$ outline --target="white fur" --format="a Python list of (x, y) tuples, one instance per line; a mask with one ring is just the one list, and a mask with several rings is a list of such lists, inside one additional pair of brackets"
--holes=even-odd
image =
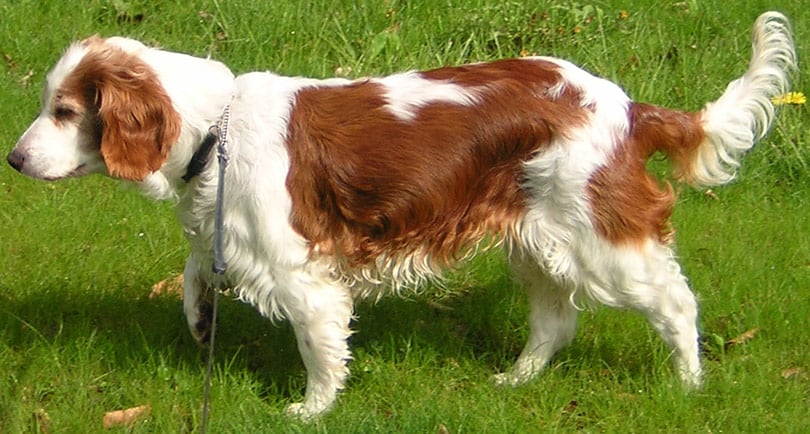
[(381, 85), (387, 90), (385, 96), (388, 102), (387, 106), (389, 110), (401, 119), (407, 121), (415, 119), (418, 109), (430, 103), (445, 102), (462, 105), (474, 105), (477, 101), (477, 96), (466, 88), (450, 83), (440, 83), (422, 78), (418, 72), (407, 72), (370, 80)]
[(796, 67), (796, 58), (789, 24), (783, 15), (775, 12), (761, 14), (753, 27), (753, 54), (748, 70), (744, 76), (730, 83), (720, 99), (707, 105), (702, 114), (703, 125), (707, 135), (705, 144), (697, 155), (693, 167), (692, 183), (701, 186), (712, 186), (727, 183), (734, 178), (741, 156), (753, 146), (755, 142), (766, 134), (774, 118), (774, 108), (771, 102), (771, 97), (784, 93), (788, 87), (788, 73)]

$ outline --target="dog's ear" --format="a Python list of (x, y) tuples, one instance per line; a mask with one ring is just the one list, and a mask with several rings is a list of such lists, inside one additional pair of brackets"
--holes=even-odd
[(98, 121), (101, 127), (100, 150), (110, 176), (133, 181), (139, 181), (160, 168), (165, 161), (171, 147), (179, 137), (181, 125), (180, 115), (174, 109), (170, 98), (161, 84), (154, 70), (137, 57), (115, 47), (92, 47), (77, 67), (76, 77), (84, 82), (86, 96), (98, 111)]

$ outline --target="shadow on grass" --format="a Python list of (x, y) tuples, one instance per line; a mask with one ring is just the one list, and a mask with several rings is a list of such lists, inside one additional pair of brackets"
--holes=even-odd
[[(135, 285), (135, 289), (94, 293), (73, 285), (62, 288), (46, 288), (15, 298), (10, 287), (0, 287), (0, 336), (6, 345), (24, 354), (26, 348), (46, 342), (55, 347), (68, 348), (93, 336), (109, 370), (125, 369), (161, 354), (172, 364), (193, 374), (197, 369), (202, 384), (207, 349), (200, 348), (189, 335), (182, 309), (182, 301), (171, 294), (152, 299), (147, 297), (149, 284)], [(350, 346), (354, 352), (381, 359), (386, 364), (398, 364), (399, 346), (404, 342), (412, 343), (416, 352), (427, 352), (440, 360), (461, 360), (466, 366), (475, 365), (492, 374), (509, 369), (525, 343), (527, 307), (523, 293), (512, 284), (505, 273), (482, 280), (486, 287), (473, 285), (444, 297), (431, 297), (429, 293), (406, 298), (389, 296), (378, 303), (358, 302)], [(291, 327), (285, 321), (275, 325), (259, 315), (253, 307), (221, 296), (215, 358), (218, 367), (231, 374), (246, 373), (260, 385), (262, 399), (298, 400), (303, 395), (306, 377)], [(625, 339), (614, 340), (596, 325), (581, 325), (578, 341), (558, 355), (552, 365), (564, 375), (607, 375), (614, 368), (648, 376), (655, 367), (649, 365), (650, 343), (629, 342)], [(353, 366), (352, 381), (365, 381), (361, 366)], [(644, 327), (643, 319), (632, 324)], [(649, 337), (648, 333), (640, 332), (636, 335)]]
[[(174, 296), (166, 295), (152, 299), (146, 296), (150, 286), (147, 282), (130, 283), (130, 289), (118, 291), (97, 291), (79, 286), (87, 282), (71, 282), (63, 287), (53, 283), (17, 296), (9, 286), (0, 286), (0, 337), (5, 345), (22, 353), (28, 348), (45, 345), (68, 351), (78, 342), (86, 342), (90, 339), (112, 370), (126, 369), (158, 354), (168, 354), (169, 362), (192, 372), (197, 369), (203, 372), (207, 349), (200, 348), (189, 335), (182, 309), (182, 301)], [(395, 353), (396, 342), (415, 339), (419, 347), (428, 347), (434, 353), (447, 358), (470, 358), (492, 366), (492, 372), (506, 368), (504, 360), (513, 361), (523, 344), (525, 323), (522, 294), (508, 283), (505, 275), (496, 282), (495, 288), (472, 287), (439, 300), (424, 294), (408, 298), (388, 297), (377, 303), (361, 301), (357, 303), (351, 346), (353, 350), (379, 351), (382, 356)], [(306, 376), (291, 328), (287, 322), (274, 324), (259, 315), (253, 307), (225, 297), (221, 297), (215, 360), (223, 369), (248, 371), (264, 389), (263, 394), (295, 398), (303, 394)]]

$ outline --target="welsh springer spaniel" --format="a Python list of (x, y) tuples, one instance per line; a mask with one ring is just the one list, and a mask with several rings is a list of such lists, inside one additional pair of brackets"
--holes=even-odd
[(208, 131), (230, 103), (229, 163), (224, 194), (226, 282), (240, 299), (255, 306), (266, 318), (291, 320), (308, 376), (304, 402), (290, 405), (288, 412), (307, 419), (330, 409), (348, 374), (350, 324), (354, 298), (374, 298), (420, 285), (481, 247), (504, 245), (515, 276), (529, 294), (529, 339), (511, 371), (494, 376), (498, 385), (519, 385), (536, 377), (555, 353), (574, 339), (579, 301), (641, 311), (672, 350), (677, 373), (689, 387), (700, 383), (696, 302), (671, 248), (672, 231), (668, 222), (675, 198), (669, 183), (662, 184), (644, 169), (649, 156), (661, 150), (671, 161), (675, 179), (703, 187), (732, 181), (741, 156), (766, 134), (775, 117), (770, 98), (785, 91), (796, 58), (787, 18), (772, 11), (757, 18), (753, 31), (753, 57), (747, 72), (700, 112), (683, 112), (631, 101), (619, 87), (558, 58), (540, 57), (505, 60), (356, 80), (293, 78), (262, 71), (235, 77), (222, 63), (154, 49), (125, 38), (91, 38), (71, 45), (47, 77), (43, 111), (20, 139), (7, 161), (24, 175), (49, 180), (99, 173), (137, 183), (152, 198), (177, 200), (178, 215), (192, 248), (185, 270), (184, 308), (192, 334), (200, 341), (207, 340), (211, 289), (212, 237), (218, 162), (203, 154), (200, 173), (186, 173)]

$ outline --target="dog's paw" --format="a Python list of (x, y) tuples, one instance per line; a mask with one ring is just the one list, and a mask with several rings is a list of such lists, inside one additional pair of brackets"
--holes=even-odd
[(700, 389), (702, 385), (702, 380), (703, 376), (702, 371), (699, 367), (690, 370), (685, 368), (679, 370), (681, 381), (686, 390), (692, 391)]
[(490, 382), (497, 387), (514, 387), (519, 385), (520, 383), (516, 377), (508, 373), (500, 373), (490, 377)]
[(210, 340), (213, 315), (213, 307), (210, 303), (202, 302), (198, 304), (196, 311), (196, 320), (191, 328), (191, 333), (192, 335), (199, 345), (204, 346), (208, 344)]
[(319, 412), (314, 412), (307, 408), (307, 406), (303, 403), (294, 403), (287, 406), (285, 410), (285, 415), (292, 418), (297, 419), (303, 422), (310, 422), (313, 418), (319, 414)]
[(533, 375), (523, 375), (513, 372), (505, 372), (494, 375), (490, 377), (490, 381), (494, 386), (499, 387), (517, 387), (527, 383), (535, 376)]

